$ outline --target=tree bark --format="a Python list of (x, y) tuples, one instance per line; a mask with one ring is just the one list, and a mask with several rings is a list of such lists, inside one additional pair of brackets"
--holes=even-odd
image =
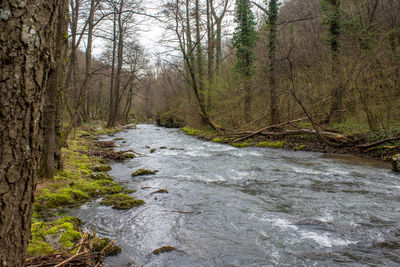
[(64, 16), (59, 16), (56, 34), (56, 47), (55, 56), (56, 64), (52, 66), (52, 68), (49, 73), (44, 110), (43, 114), (42, 127), (44, 131), (43, 135), (45, 141), (43, 145), (39, 169), (39, 178), (50, 179), (53, 175), (55, 171), (61, 169), (61, 119), (62, 115), (61, 106), (61, 92), (64, 85), (64, 78), (66, 63), (66, 54), (68, 46), (68, 39), (64, 36), (68, 30), (65, 14), (68, 8), (67, 1), (62, 1), (60, 5), (60, 13)]
[(56, 61), (56, 35), (59, 22), (58, 18), (66, 15), (61, 13), (66, 1), (46, 0), (34, 0), (21, 1), (11, 0), (0, 2), (0, 7), (2, 14), (0, 21), (0, 58), (1, 62), (0, 75), (0, 266), (23, 266), (30, 234), (30, 228), (36, 178), (42, 144), (43, 130), (40, 124), (42, 117), (46, 90), (49, 83), (49, 77)]
[(276, 73), (276, 53), (277, 37), (278, 5), (278, 0), (271, 0), (269, 4), (268, 22), (269, 26), (269, 75), (270, 97), (270, 104), (271, 122), (270, 120), (271, 125), (278, 124), (280, 119), (279, 118), (278, 98), (277, 94)]

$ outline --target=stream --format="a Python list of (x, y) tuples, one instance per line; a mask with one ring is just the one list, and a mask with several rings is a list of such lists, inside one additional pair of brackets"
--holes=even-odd
[[(117, 142), (123, 150), (132, 149), (147, 156), (111, 164), (111, 175), (130, 189), (138, 190), (131, 195), (147, 203), (127, 211), (115, 210), (98, 204), (98, 200), (72, 210), (68, 214), (81, 218), (87, 228), (112, 239), (123, 249), (121, 254), (106, 259), (104, 266), (335, 266), (400, 266), (400, 175), (394, 174), (386, 163), (349, 156), (331, 156), (319, 153), (297, 152), (257, 147), (237, 148), (227, 145), (203, 141), (184, 134), (178, 129), (168, 129), (142, 124), (135, 130), (128, 130), (103, 139), (108, 141), (118, 137), (125, 139)], [(140, 168), (160, 171), (155, 175), (132, 177), (131, 173)], [(174, 246), (177, 250), (153, 256), (152, 251), (163, 246)], [(167, 189), (169, 194), (150, 194), (160, 189)], [(148, 147), (157, 149), (152, 155)]]

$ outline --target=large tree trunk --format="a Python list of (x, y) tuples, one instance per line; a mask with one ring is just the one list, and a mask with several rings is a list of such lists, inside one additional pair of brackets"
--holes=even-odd
[(62, 13), (64, 1), (46, 0), (32, 0), (22, 1), (11, 0), (0, 2), (0, 7), (2, 15), (0, 21), (0, 58), (1, 62), (0, 75), (0, 231), (0, 266), (23, 266), (30, 233), (30, 226), (37, 172), (40, 156), (42, 140), (42, 130), (40, 125), (49, 73), (55, 63), (55, 40), (61, 36), (55, 38), (59, 15), (66, 16), (68, 12)]
[(208, 78), (207, 103), (207, 111), (210, 115), (211, 114), (212, 104), (212, 90), (213, 86), (214, 66), (215, 52), (214, 31), (214, 24), (213, 17), (211, 13), (211, 6), (210, 1), (213, 1), (211, 0), (207, 0), (206, 4), (207, 10), (207, 49), (208, 67), (207, 80)]
[(122, 19), (122, 12), (124, 5), (124, 1), (122, 0), (120, 3), (120, 7), (118, 17), (118, 34), (117, 57), (117, 68), (115, 80), (114, 91), (114, 106), (113, 110), (111, 127), (116, 127), (119, 120), (119, 114), (120, 96), (121, 78), (123, 62), (124, 37), (124, 29)]
[[(52, 177), (55, 171), (61, 169), (61, 118), (62, 114), (61, 109), (60, 93), (64, 85), (64, 78), (66, 62), (65, 58), (68, 45), (68, 39), (63, 37), (68, 28), (64, 16), (59, 16), (58, 19), (56, 46), (55, 57), (56, 63), (50, 71), (48, 81), (46, 93), (46, 100), (43, 115), (44, 119), (42, 120), (44, 133), (44, 140), (41, 158), (39, 172), (39, 177), (42, 178), (48, 179)], [(66, 1), (62, 1), (59, 8), (61, 9), (60, 13), (63, 14), (67, 11), (68, 6)]]
[(112, 61), (111, 73), (110, 84), (110, 93), (109, 110), (109, 114), (107, 123), (107, 127), (109, 128), (114, 127), (114, 122), (115, 94), (114, 84), (115, 76), (115, 68), (117, 44), (117, 16), (116, 12), (117, 12), (116, 8), (114, 8), (113, 23), (113, 40)]
[(268, 24), (269, 24), (269, 75), (270, 97), (270, 104), (271, 122), (270, 120), (271, 125), (279, 124), (279, 115), (278, 100), (276, 78), (276, 51), (277, 37), (278, 5), (278, 0), (272, 0), (269, 4)]

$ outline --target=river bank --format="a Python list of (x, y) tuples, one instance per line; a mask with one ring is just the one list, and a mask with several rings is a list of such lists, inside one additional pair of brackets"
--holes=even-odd
[[(390, 140), (386, 142), (368, 149), (361, 149), (354, 146), (333, 147), (328, 145), (320, 140), (314, 135), (298, 135), (280, 136), (272, 137), (260, 135), (256, 135), (239, 142), (235, 142), (239, 137), (232, 137), (232, 134), (210, 130), (196, 129), (188, 127), (183, 127), (182, 131), (188, 135), (197, 137), (203, 140), (214, 142), (227, 144), (241, 148), (251, 146), (266, 147), (278, 149), (284, 149), (292, 151), (303, 151), (325, 153), (330, 154), (351, 155), (359, 157), (379, 160), (387, 162), (392, 162), (393, 157), (400, 152), (400, 142), (397, 140)], [(379, 140), (379, 136), (374, 136), (376, 137), (365, 138), (367, 141), (372, 143)]]
[(68, 147), (62, 148), (63, 170), (57, 172), (51, 180), (39, 180), (37, 186), (35, 197), (31, 231), (31, 237), (28, 249), (27, 267), (45, 263), (55, 265), (65, 261), (76, 264), (83, 263), (87, 266), (99, 266), (104, 257), (118, 254), (122, 250), (110, 239), (104, 238), (89, 229), (84, 230), (80, 218), (68, 216), (65, 214), (68, 209), (79, 206), (85, 203), (102, 199), (100, 204), (126, 210), (144, 203), (140, 200), (136, 200), (131, 195), (135, 192), (116, 182), (107, 172), (112, 169), (108, 164), (111, 160), (122, 160), (137, 157), (132, 151), (122, 152), (114, 152), (115, 143), (98, 141), (98, 135), (107, 135), (111, 136), (122, 129), (108, 130), (97, 124), (81, 126), (68, 141)]

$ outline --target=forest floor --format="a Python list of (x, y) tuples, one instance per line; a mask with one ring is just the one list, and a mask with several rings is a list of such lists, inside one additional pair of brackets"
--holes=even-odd
[(31, 237), (28, 249), (28, 257), (26, 261), (26, 266), (61, 266), (67, 263), (71, 266), (100, 266), (104, 257), (118, 254), (121, 249), (111, 240), (97, 236), (95, 232), (83, 228), (80, 219), (65, 215), (65, 210), (69, 208), (79, 206), (87, 202), (102, 198), (100, 205), (106, 205), (116, 209), (129, 209), (135, 206), (143, 204), (143, 201), (134, 199), (131, 195), (134, 191), (128, 190), (124, 186), (113, 181), (112, 177), (107, 173), (111, 168), (106, 162), (114, 160), (122, 160), (137, 157), (133, 151), (126, 151), (114, 152), (115, 143), (98, 141), (97, 135), (111, 135), (121, 129), (111, 130), (104, 129), (98, 123), (83, 126), (74, 132), (73, 136), (68, 141), (68, 147), (62, 148), (63, 169), (57, 172), (52, 179), (39, 179), (36, 191), (31, 230)]

